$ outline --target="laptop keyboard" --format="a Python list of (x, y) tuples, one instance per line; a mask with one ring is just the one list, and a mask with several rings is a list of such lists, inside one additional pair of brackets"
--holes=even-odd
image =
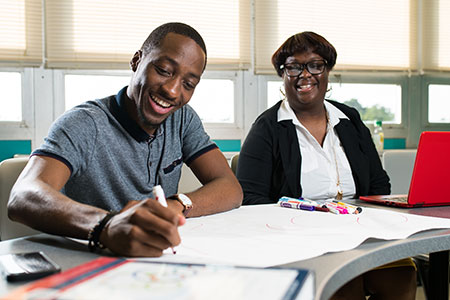
[(400, 203), (407, 203), (408, 197), (406, 196), (393, 196), (395, 197), (390, 197), (385, 200), (387, 200)]

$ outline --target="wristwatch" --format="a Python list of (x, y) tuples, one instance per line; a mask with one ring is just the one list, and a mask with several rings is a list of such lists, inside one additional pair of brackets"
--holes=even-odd
[(182, 204), (184, 208), (182, 212), (183, 212), (184, 216), (187, 216), (188, 213), (192, 208), (193, 207), (192, 202), (189, 197), (184, 194), (180, 193), (181, 194), (176, 194), (171, 197), (172, 198), (175, 200), (176, 200)]

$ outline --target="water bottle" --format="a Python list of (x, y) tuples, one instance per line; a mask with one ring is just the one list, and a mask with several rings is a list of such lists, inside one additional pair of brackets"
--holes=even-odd
[(373, 141), (378, 152), (382, 152), (384, 148), (384, 135), (382, 127), (382, 122), (381, 120), (377, 120), (374, 125), (373, 136), (372, 134)]

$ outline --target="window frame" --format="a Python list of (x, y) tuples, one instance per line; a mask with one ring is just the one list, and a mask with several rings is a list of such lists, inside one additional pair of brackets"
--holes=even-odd
[(450, 86), (450, 74), (446, 73), (427, 73), (422, 76), (422, 91), (421, 96), (423, 100), (421, 107), (421, 118), (422, 122), (421, 123), (424, 130), (438, 131), (445, 130), (449, 130), (450, 123), (431, 123), (428, 118), (429, 110), (429, 87), (431, 84), (442, 85), (446, 85)]
[[(234, 123), (210, 123), (204, 122), (203, 124), (205, 129), (213, 139), (236, 139), (243, 138), (243, 103), (242, 98), (243, 82), (243, 71), (212, 71), (206, 70), (202, 76), (202, 79), (218, 79), (231, 80), (234, 85)], [(131, 76), (131, 71), (127, 70), (83, 70), (65, 69), (63, 70), (55, 70), (54, 73), (55, 95), (55, 100), (54, 104), (55, 110), (55, 118), (65, 112), (65, 75), (89, 75), (112, 76)], [(118, 91), (122, 87), (118, 87)], [(89, 101), (93, 99), (85, 99)]]
[[(85, 75), (89, 76), (93, 75), (102, 76), (127, 76), (131, 77), (131, 70), (89, 70), (67, 69), (60, 69), (54, 71), (55, 95), (55, 100), (54, 104), (55, 112), (55, 117), (62, 115), (65, 111), (65, 75)], [(119, 90), (123, 87), (117, 87), (117, 93)], [(92, 99), (85, 99), (85, 101), (94, 100)]]
[[(39, 145), (47, 134), (49, 127), (54, 120), (65, 111), (64, 92), (64, 74), (89, 75), (129, 75), (131, 71), (121, 70), (108, 71), (104, 70), (59, 70), (40, 68), (21, 68), (6, 67), (0, 68), (0, 72), (19, 72), (22, 77), (22, 108), (23, 122), (0, 121), (0, 140), (32, 140), (32, 149)], [(428, 84), (450, 84), (450, 72), (438, 72), (425, 74), (396, 72), (341, 72), (333, 71), (330, 76), (330, 81), (338, 82), (340, 76), (341, 82), (350, 83), (366, 83), (399, 84), (402, 88), (402, 117), (401, 124), (384, 124), (385, 136), (389, 138), (404, 138), (406, 142), (406, 148), (413, 148), (417, 147), (420, 134), (423, 130), (442, 131), (448, 131), (450, 127), (448, 123), (428, 123)], [(213, 139), (221, 139), (244, 140), (246, 135), (257, 116), (267, 108), (267, 81), (278, 81), (282, 79), (275, 75), (255, 75), (252, 70), (240, 71), (227, 71), (206, 71), (202, 78), (209, 79), (231, 79), (235, 84), (235, 120), (234, 124), (212, 123), (204, 123), (204, 127)], [(373, 124), (366, 124), (371, 130)]]
[(206, 70), (202, 76), (202, 79), (214, 79), (231, 80), (234, 85), (234, 123), (224, 123), (202, 122), (207, 133), (214, 139), (242, 139), (244, 134), (243, 121), (244, 110), (243, 101), (243, 71), (228, 71)]
[(0, 139), (5, 140), (33, 140), (34, 136), (34, 97), (33, 92), (34, 88), (33, 79), (33, 68), (20, 68), (10, 67), (4, 68), (0, 68), (0, 72), (14, 72), (20, 74), (21, 82), (21, 97), (22, 119), (21, 121), (0, 121)]

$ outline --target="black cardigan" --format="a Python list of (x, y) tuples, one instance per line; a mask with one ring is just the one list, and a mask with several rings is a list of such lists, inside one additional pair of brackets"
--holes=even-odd
[[(300, 185), (301, 167), (301, 157), (296, 130), (291, 120), (277, 121), (277, 114), (281, 101), (260, 115), (253, 125), (241, 149), (237, 169), (237, 177), (244, 191), (244, 197), (243, 204), (253, 204), (276, 203), (281, 196), (287, 196), (297, 198), (302, 195), (302, 189)], [(378, 195), (390, 193), (389, 177), (383, 169), (369, 130), (362, 121), (357, 110), (339, 102), (326, 100), (344, 113), (350, 119), (341, 119), (335, 127), (338, 136), (342, 144), (351, 168), (356, 187), (356, 197), (363, 195)]]

